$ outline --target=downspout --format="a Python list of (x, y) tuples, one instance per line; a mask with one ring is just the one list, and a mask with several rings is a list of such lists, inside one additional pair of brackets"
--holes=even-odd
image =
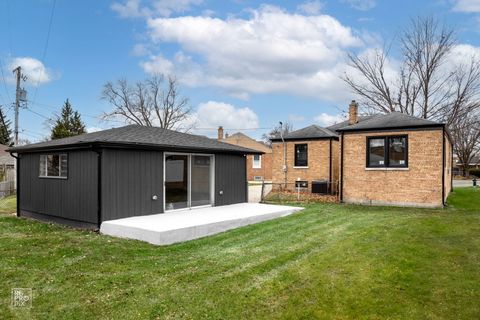
[(340, 149), (341, 153), (340, 158), (340, 202), (343, 202), (343, 173), (344, 151), (344, 134), (342, 131), (341, 136), (341, 144)]
[(92, 150), (97, 153), (97, 223), (98, 229), (100, 229), (102, 221), (102, 184), (101, 186), (102, 178), (102, 149), (94, 148), (94, 146), (92, 146)]
[(330, 138), (329, 143), (329, 177), (330, 189), (331, 191), (332, 181), (332, 138)]
[(287, 157), (286, 159), (287, 154), (286, 149), (286, 144), (283, 135), (283, 124), (284, 123), (280, 122), (280, 134), (283, 145), (283, 156), (284, 162), (283, 166), (284, 176), (284, 187), (286, 190), (287, 186)]
[(443, 126), (442, 129), (442, 206), (445, 207), (445, 164), (446, 160), (445, 147), (445, 126)]
[(20, 175), (20, 158), (18, 154), (18, 152), (16, 156), (12, 154), (14, 153), (9, 152), (12, 157), (16, 159), (16, 196), (17, 200), (16, 207), (16, 216), (19, 217), (20, 217), (20, 185), (19, 181)]
[(450, 192), (453, 192), (453, 172), (452, 168), (453, 164), (453, 145), (450, 139), (450, 136), (447, 137), (449, 137), (448, 141), (450, 145), (450, 153), (451, 157), (449, 167), (450, 165), (450, 175), (451, 185)]

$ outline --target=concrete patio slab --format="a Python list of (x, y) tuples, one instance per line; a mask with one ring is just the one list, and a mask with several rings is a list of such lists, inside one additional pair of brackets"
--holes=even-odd
[(236, 228), (289, 215), (304, 208), (297, 207), (251, 203), (241, 203), (232, 205), (194, 209), (161, 214), (150, 215), (133, 217), (115, 220), (106, 221), (101, 224), (100, 232), (108, 235), (145, 241), (157, 245), (166, 245), (195, 239), (219, 233)]

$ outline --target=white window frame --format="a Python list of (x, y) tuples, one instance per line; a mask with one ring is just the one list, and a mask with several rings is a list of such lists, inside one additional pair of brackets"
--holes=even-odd
[[(39, 177), (42, 178), (63, 179), (68, 179), (68, 156), (65, 152), (60, 154), (41, 154), (39, 160)], [(49, 175), (48, 172), (48, 157), (50, 156), (57, 156), (59, 157), (58, 164), (59, 168), (58, 169), (58, 175)], [(62, 170), (62, 158), (64, 158), (66, 162), (66, 168), (63, 172)], [(44, 167), (42, 169), (42, 163), (44, 163)]]
[(258, 163), (257, 161), (257, 165), (256, 163), (255, 156), (257, 156), (257, 155), (253, 155), (252, 158), (252, 168), (255, 169), (261, 169), (262, 167), (262, 155), (258, 155), (259, 158)]

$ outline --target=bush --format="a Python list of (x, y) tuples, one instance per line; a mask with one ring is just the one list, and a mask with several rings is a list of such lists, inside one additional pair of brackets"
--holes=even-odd
[(470, 175), (475, 176), (478, 178), (480, 178), (480, 169), (470, 169), (469, 171)]

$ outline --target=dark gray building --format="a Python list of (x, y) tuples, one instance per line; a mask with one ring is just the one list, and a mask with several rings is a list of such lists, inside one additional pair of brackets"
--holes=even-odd
[(18, 202), (17, 215), (58, 222), (81, 227), (98, 228), (103, 221), (134, 216), (154, 214), (203, 206), (217, 206), (247, 202), (246, 154), (258, 154), (259, 152), (204, 137), (153, 127), (131, 125), (123, 127), (56, 140), (11, 148), (9, 152), (18, 157)]

